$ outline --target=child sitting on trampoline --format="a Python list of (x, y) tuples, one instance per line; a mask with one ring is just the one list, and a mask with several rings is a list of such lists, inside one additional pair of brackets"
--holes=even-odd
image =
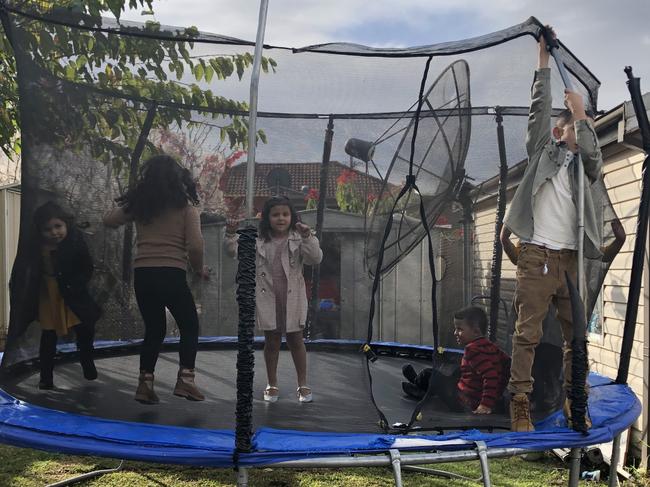
[(421, 400), (429, 387), (434, 388), (433, 395), (437, 395), (451, 411), (471, 411), (475, 414), (490, 414), (498, 409), (508, 379), (509, 358), (497, 345), (485, 338), (488, 322), (486, 314), (482, 308), (471, 306), (454, 313), (454, 335), (458, 344), (464, 347), (459, 373), (449, 376), (434, 368), (426, 368), (417, 374), (412, 365), (408, 364), (403, 367), (403, 374), (409, 382), (402, 382), (402, 388), (408, 396)]
[(30, 303), (30, 307), (36, 315), (42, 329), (39, 352), (40, 368), (39, 389), (54, 389), (53, 378), (54, 360), (58, 338), (74, 330), (84, 378), (88, 380), (95, 380), (98, 376), (93, 357), (94, 326), (102, 311), (88, 292), (88, 284), (93, 273), (93, 262), (87, 246), (81, 233), (74, 225), (73, 218), (58, 205), (52, 202), (48, 202), (36, 209), (33, 217), (34, 231), (37, 236), (34, 240), (33, 257), (38, 266), (37, 281), (32, 283), (32, 292), (38, 303)]
[[(550, 126), (552, 113), (550, 57), (544, 37), (540, 36), (538, 48), (538, 67), (533, 84), (526, 142), (528, 165), (505, 216), (501, 240), (509, 253), (513, 253), (509, 239), (510, 231), (521, 239), (521, 249), (517, 257), (517, 286), (514, 300), (517, 316), (513, 341), (511, 376), (508, 388), (513, 395), (510, 406), (511, 426), (512, 431), (534, 431), (530, 416), (530, 404), (528, 396), (532, 390), (531, 372), (535, 355), (535, 349), (542, 335), (542, 323), (551, 303), (555, 304), (564, 340), (564, 387), (567, 393), (564, 411), (570, 424), (571, 363), (572, 357), (573, 319), (565, 273), (576, 283), (577, 271), (577, 191), (578, 187), (577, 154), (581, 156), (585, 171), (584, 226), (584, 255), (602, 259), (601, 248), (602, 230), (597, 217), (601, 200), (599, 185), (592, 184), (601, 177), (602, 156), (590, 116), (585, 109), (584, 102), (580, 94), (565, 89), (564, 103), (567, 109), (560, 113), (551, 132)], [(556, 36), (549, 27), (551, 36)]]
[[(303, 339), (303, 330), (306, 322), (308, 306), (303, 271), (303, 264), (316, 265), (320, 263), (323, 255), (318, 241), (308, 225), (301, 223), (291, 201), (286, 196), (274, 196), (265, 202), (262, 212), (257, 242), (256, 263), (257, 280), (256, 285), (256, 319), (258, 327), (264, 331), (265, 338), (264, 353), (268, 382), (263, 394), (264, 401), (276, 402), (279, 397), (277, 370), (282, 335), (286, 333), (286, 341), (292, 356), (297, 375), (297, 397), (300, 402), (312, 402), (312, 390), (307, 384), (307, 365), (306, 350)], [(228, 227), (225, 244), (229, 255), (235, 256), (237, 242), (232, 227)]]

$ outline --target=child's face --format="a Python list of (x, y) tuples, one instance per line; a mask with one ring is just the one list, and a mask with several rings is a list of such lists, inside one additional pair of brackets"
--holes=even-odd
[(554, 135), (556, 139), (562, 142), (565, 142), (570, 150), (574, 152), (577, 150), (577, 144), (575, 130), (573, 119), (570, 120), (570, 121), (564, 124), (560, 123), (557, 124), (554, 130)]
[(291, 211), (288, 205), (278, 205), (272, 207), (269, 213), (269, 221), (271, 229), (275, 235), (283, 235), (289, 232), (291, 221)]
[(58, 218), (51, 218), (41, 229), (41, 235), (45, 244), (52, 246), (56, 246), (66, 238), (67, 234), (67, 226), (65, 222)]
[(461, 346), (465, 346), (472, 341), (478, 338), (482, 335), (478, 327), (472, 325), (463, 320), (454, 319), (454, 336), (457, 342)]

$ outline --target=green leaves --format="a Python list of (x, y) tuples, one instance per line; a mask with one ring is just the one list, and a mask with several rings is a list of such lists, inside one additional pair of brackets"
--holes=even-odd
[[(251, 53), (205, 57), (200, 57), (192, 53), (193, 42), (128, 36), (70, 28), (65, 25), (33, 21), (20, 24), (20, 45), (26, 57), (52, 78), (33, 102), (40, 118), (38, 123), (48, 140), (66, 150), (89, 148), (95, 158), (115, 166), (116, 172), (129, 167), (128, 161), (145, 117), (138, 101), (101, 95), (96, 96), (82, 90), (70, 93), (70, 85), (61, 93), (54, 87), (57, 78), (81, 85), (121, 93), (136, 100), (155, 100), (160, 103), (152, 130), (166, 130), (172, 126), (185, 127), (199, 116), (224, 120), (223, 112), (232, 114), (225, 117), (226, 125), (220, 128), (220, 137), (233, 148), (247, 148), (248, 128), (246, 119), (233, 113), (248, 111), (248, 103), (219, 96), (219, 81), (235, 76), (241, 81), (252, 65), (253, 57)], [(16, 155), (20, 149), (18, 125), (18, 89), (16, 81), (16, 65), (11, 48), (0, 26), (0, 100), (4, 101), (0, 106), (0, 148), (7, 154)], [(153, 0), (59, 0), (40, 4), (46, 11), (52, 4), (68, 12), (91, 16), (99, 24), (102, 15), (110, 13), (118, 19), (126, 9), (144, 9), (146, 14), (151, 14)], [(146, 21), (144, 29), (149, 32), (167, 35), (156, 21)], [(264, 57), (261, 70), (275, 72), (277, 64), (273, 59)], [(192, 26), (179, 33), (194, 40), (200, 35), (198, 29)], [(258, 140), (267, 143), (266, 135), (260, 130), (257, 134)], [(177, 107), (172, 104), (192, 105), (194, 110)], [(204, 89), (208, 83), (212, 89)]]

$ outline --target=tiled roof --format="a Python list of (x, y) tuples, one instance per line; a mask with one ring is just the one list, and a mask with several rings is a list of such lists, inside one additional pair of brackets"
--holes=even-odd
[[(303, 163), (255, 163), (255, 182), (254, 186), (255, 196), (270, 196), (275, 193), (268, 187), (267, 178), (270, 171), (277, 168), (285, 169), (290, 176), (291, 183), (289, 190), (281, 189), (282, 193), (302, 194), (302, 187), (306, 186), (318, 190), (320, 185), (320, 172), (322, 164), (318, 162), (307, 162)], [(246, 186), (246, 162), (234, 166), (224, 174), (221, 186), (225, 197), (236, 197), (245, 196)], [(327, 198), (335, 198), (337, 179), (344, 170), (350, 170), (350, 167), (337, 161), (330, 161), (328, 175)], [(356, 168), (351, 170), (357, 174), (356, 181), (360, 188), (365, 189), (366, 180), (368, 185), (368, 194), (379, 195), (382, 187), (382, 181), (378, 178), (368, 175)]]

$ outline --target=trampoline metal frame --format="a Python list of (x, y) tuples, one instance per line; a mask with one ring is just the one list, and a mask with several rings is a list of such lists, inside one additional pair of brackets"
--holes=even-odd
[[(515, 448), (495, 448), (489, 449), (483, 441), (476, 441), (476, 449), (450, 452), (420, 453), (404, 453), (397, 449), (389, 449), (388, 454), (380, 455), (349, 457), (330, 457), (318, 459), (310, 459), (296, 460), (274, 463), (273, 467), (296, 468), (313, 468), (317, 467), (324, 468), (353, 467), (381, 467), (390, 466), (393, 471), (396, 487), (402, 487), (401, 470), (409, 470), (411, 466), (479, 460), (482, 474), (481, 481), (485, 487), (492, 487), (488, 459), (493, 458), (503, 458), (530, 453), (536, 450)], [(413, 470), (424, 473), (429, 473), (434, 475), (449, 476), (447, 472), (431, 469), (419, 468)], [(243, 487), (248, 484), (237, 484)]]

